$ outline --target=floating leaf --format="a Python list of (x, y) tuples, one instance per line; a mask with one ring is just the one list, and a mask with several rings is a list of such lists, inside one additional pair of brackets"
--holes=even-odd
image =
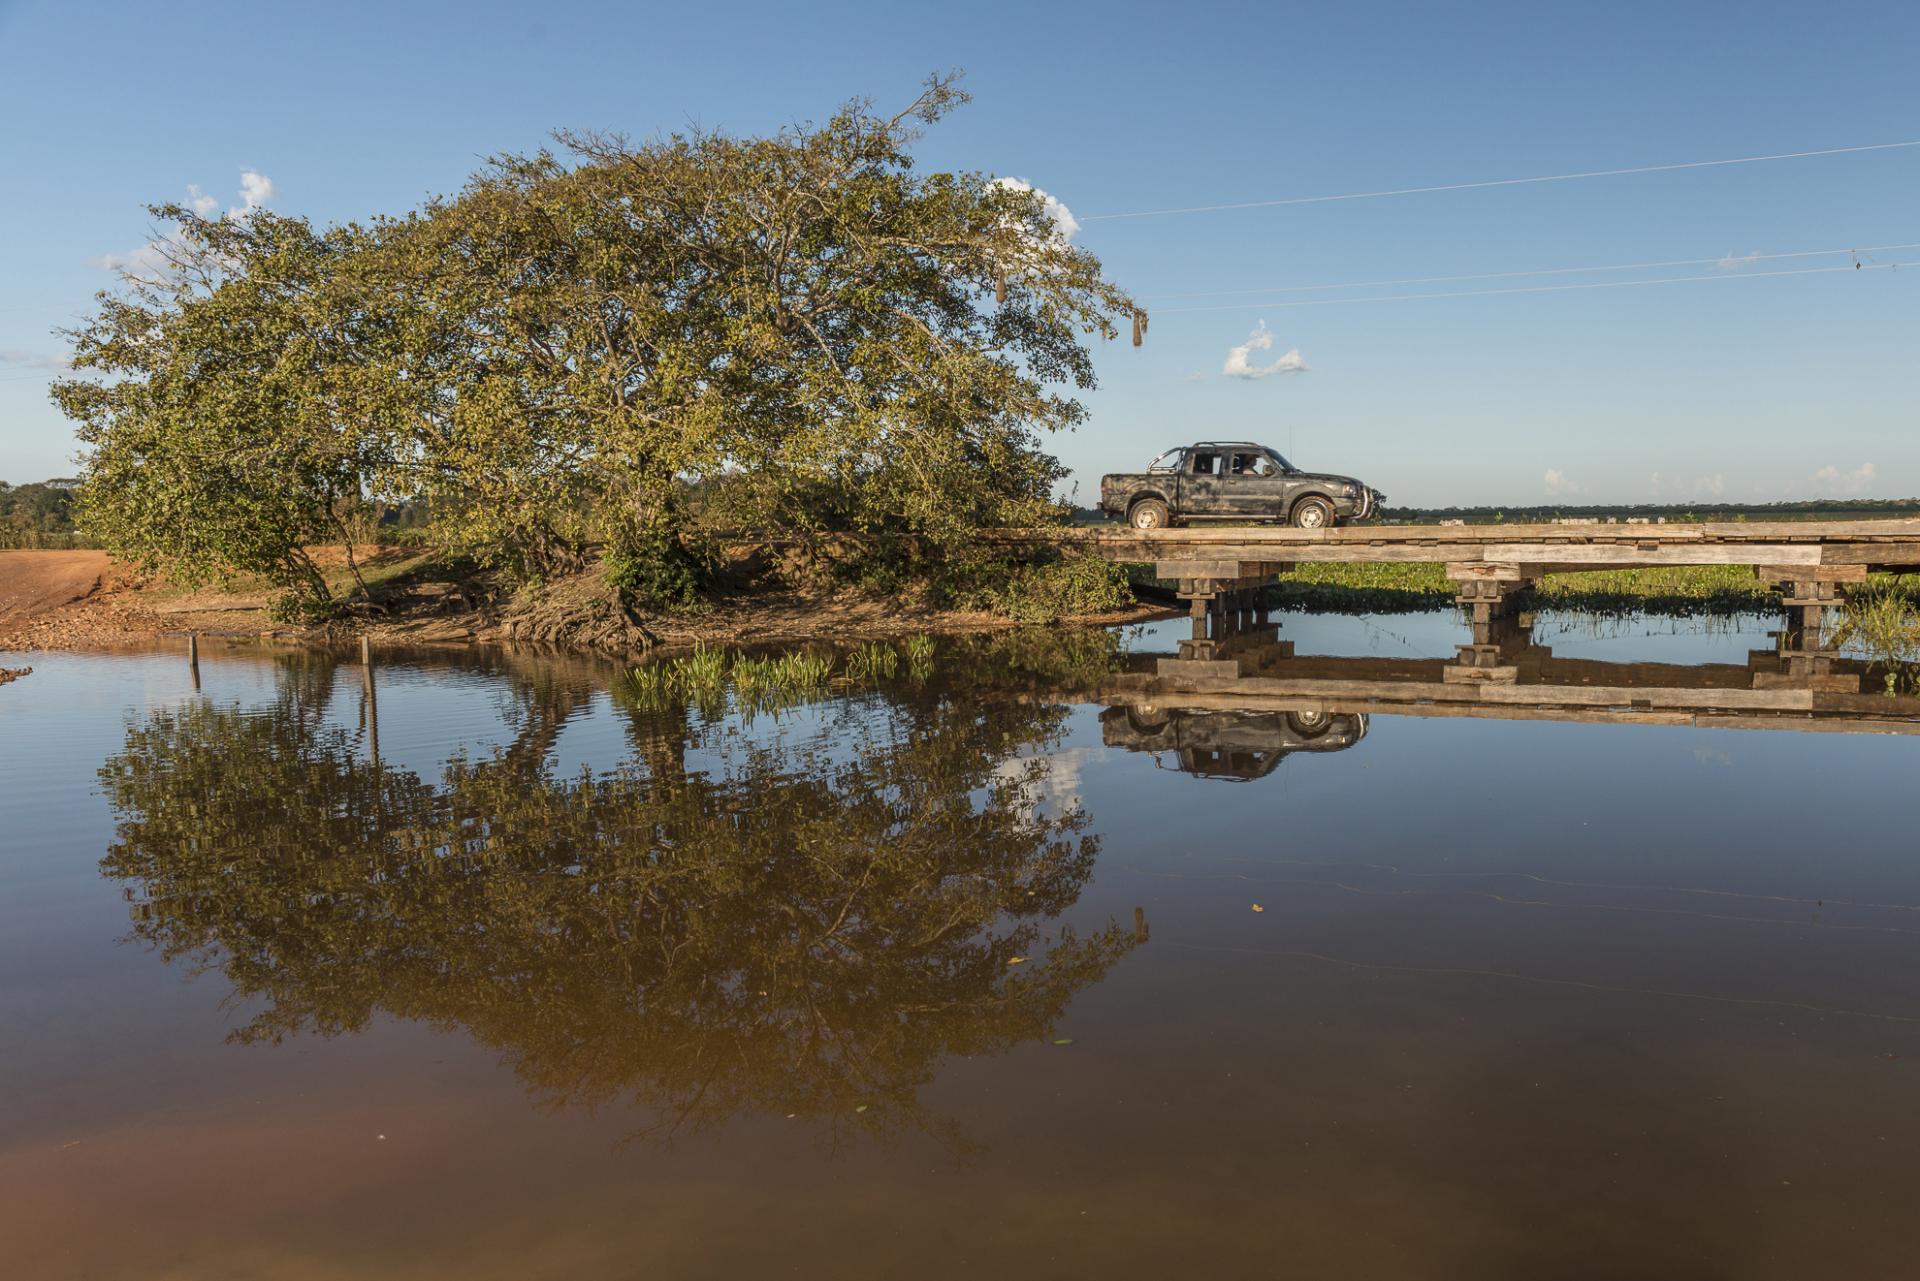
[(1062, 1038), (1053, 1040), (1052, 1044), (1059, 1046), (1069, 1045), (1073, 1043), (1073, 1038)]
[(1009, 958), (1008, 963), (1009, 966), (1021, 964), (1026, 962), (1028, 958), (1019, 956)]
[(1251, 905), (1251, 910), (1255, 913), (1263, 913), (1265, 909), (1262, 905), (1255, 903)]

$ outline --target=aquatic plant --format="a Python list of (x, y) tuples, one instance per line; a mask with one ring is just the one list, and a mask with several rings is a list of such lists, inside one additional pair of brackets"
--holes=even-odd
[[(1770, 612), (1780, 607), (1775, 587), (1758, 579), (1749, 567), (1728, 565), (1665, 566), (1549, 574), (1520, 596), (1522, 609), (1555, 608), (1615, 616), (1655, 614), (1692, 615), (1731, 615)], [(1364, 612), (1439, 611), (1453, 607), (1456, 591), (1439, 563), (1303, 563), (1266, 590), (1261, 600), (1270, 608), (1311, 612)], [(1920, 580), (1884, 579), (1888, 589), (1913, 597), (1920, 593)]]
[(901, 646), (908, 665), (908, 674), (914, 681), (923, 681), (931, 674), (935, 647), (933, 639), (929, 636), (922, 634), (910, 638)]
[(890, 677), (895, 674), (898, 664), (898, 656), (891, 646), (875, 642), (867, 642), (856, 648), (848, 657), (845, 667), (846, 677), (854, 683), (864, 683), (877, 678)]
[(660, 710), (675, 700), (677, 692), (676, 665), (672, 662), (661, 662), (634, 668), (627, 673), (623, 683), (624, 691), (635, 704), (651, 710)]
[(679, 675), (687, 691), (694, 696), (712, 696), (724, 688), (729, 664), (727, 650), (696, 643), (693, 654), (679, 661)]
[(833, 660), (831, 656), (802, 650), (784, 654), (775, 662), (780, 684), (788, 688), (799, 690), (817, 690), (825, 688), (832, 676)]
[(1874, 666), (1881, 667), (1887, 694), (1920, 690), (1920, 607), (1894, 583), (1880, 583), (1848, 595), (1843, 616), (1832, 637), (1836, 647), (1854, 650), (1867, 656)]
[[(835, 680), (836, 657), (830, 652), (814, 649), (799, 649), (776, 655), (758, 655), (701, 645), (688, 656), (658, 661), (629, 670), (617, 689), (631, 705), (655, 712), (691, 702), (709, 717), (721, 714), (729, 687), (740, 710), (748, 714), (774, 710), (824, 695)], [(891, 646), (870, 641), (848, 655), (839, 680), (846, 684), (865, 685), (896, 677), (901, 657)], [(932, 642), (923, 638), (916, 676), (922, 679), (931, 669)]]

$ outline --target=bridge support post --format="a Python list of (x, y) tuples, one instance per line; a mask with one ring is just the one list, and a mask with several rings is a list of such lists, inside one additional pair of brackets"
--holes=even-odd
[(1518, 668), (1511, 661), (1514, 635), (1525, 635), (1516, 615), (1515, 597), (1543, 573), (1538, 568), (1509, 563), (1471, 562), (1445, 564), (1445, 574), (1456, 586), (1456, 600), (1472, 630), (1472, 643), (1460, 646), (1456, 663), (1444, 672), (1445, 681), (1512, 682), (1518, 678)]
[(1785, 616), (1785, 628), (1775, 634), (1774, 670), (1755, 672), (1754, 688), (1806, 688), (1858, 693), (1858, 676), (1834, 670), (1839, 651), (1830, 647), (1829, 611), (1844, 607), (1846, 585), (1866, 582), (1866, 565), (1832, 565), (1782, 567), (1756, 566), (1756, 574), (1761, 580), (1778, 584)]
[(1513, 598), (1541, 575), (1538, 570), (1513, 564), (1473, 562), (1445, 564), (1445, 574), (1455, 585), (1457, 603), (1476, 627), (1476, 643), (1486, 643), (1477, 632), (1513, 612)]
[[(1841, 580), (1824, 577), (1819, 578), (1795, 577), (1782, 582), (1782, 602), (1787, 614), (1787, 638), (1793, 641), (1790, 649), (1816, 652), (1824, 650), (1829, 610), (1841, 608), (1845, 603)], [(1864, 567), (1856, 581), (1864, 581)]]
[(1188, 604), (1190, 617), (1201, 623), (1212, 614), (1251, 612), (1255, 609), (1255, 595), (1258, 589), (1273, 582), (1276, 575), (1292, 568), (1292, 564), (1227, 558), (1197, 558), (1156, 561), (1156, 577), (1176, 583), (1177, 596)]

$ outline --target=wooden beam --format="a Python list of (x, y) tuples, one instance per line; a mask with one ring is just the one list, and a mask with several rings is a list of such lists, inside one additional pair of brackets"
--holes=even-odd
[(1864, 563), (1829, 563), (1824, 561), (1816, 566), (1769, 564), (1755, 565), (1756, 578), (1769, 582), (1814, 581), (1858, 583), (1866, 581), (1869, 567)]

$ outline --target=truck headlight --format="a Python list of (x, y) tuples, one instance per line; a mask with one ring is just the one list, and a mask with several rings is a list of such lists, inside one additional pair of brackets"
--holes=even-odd
[(1345, 484), (1343, 488), (1345, 496), (1350, 497), (1357, 497), (1360, 491), (1358, 487), (1353, 484)]

